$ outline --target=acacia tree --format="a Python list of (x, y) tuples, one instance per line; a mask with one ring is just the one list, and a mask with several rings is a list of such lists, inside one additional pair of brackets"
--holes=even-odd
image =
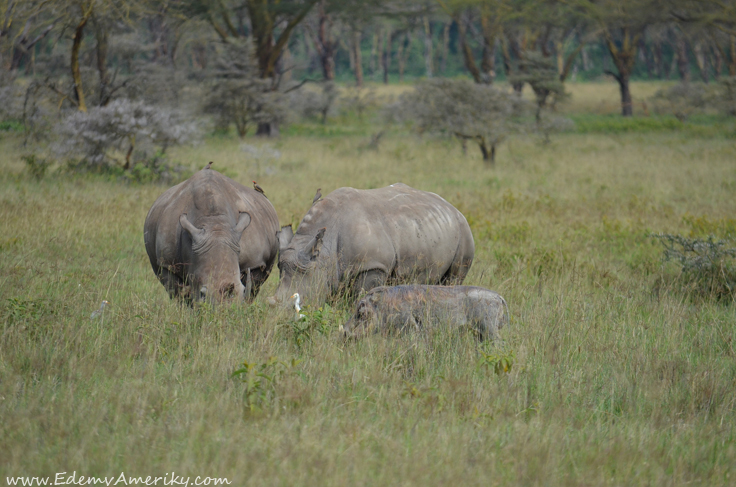
[[(457, 25), (461, 49), (465, 65), (476, 83), (491, 84), (495, 77), (495, 41), (502, 32), (505, 16), (511, 9), (507, 1), (503, 0), (437, 0), (438, 4), (454, 21)], [(482, 47), (481, 63), (479, 68), (470, 43), (470, 36), (475, 28), (474, 24), (477, 17), (480, 28), (480, 39)]]
[[(706, 42), (714, 47), (716, 61), (714, 65), (717, 77), (720, 73), (721, 69), (720, 63), (726, 62), (729, 76), (736, 77), (736, 5), (732, 2), (724, 2), (717, 0), (673, 0), (669, 6), (669, 12), (678, 22), (682, 26), (696, 31), (701, 42)], [(698, 55), (696, 51), (696, 61)]]
[(524, 106), (523, 100), (517, 96), (488, 85), (461, 80), (454, 80), (434, 78), (416, 86), (414, 91), (402, 96), (399, 106), (400, 118), (413, 125), (421, 133), (433, 133), (451, 135), (462, 141), (464, 146), (467, 141), (476, 142), (485, 162), (492, 168), (495, 162), (496, 148), (508, 135), (521, 127), (517, 117), (521, 114)]
[[(287, 46), (292, 33), (319, 0), (233, 0), (228, 3), (224, 0), (213, 2), (205, 0), (189, 0), (188, 8), (191, 14), (203, 16), (212, 26), (223, 42), (228, 42), (232, 39), (249, 38), (253, 45), (260, 76), (263, 80), (269, 80), (273, 91), (277, 90), (282, 72), (277, 72), (277, 64)], [(258, 124), (257, 135), (270, 136), (278, 136), (278, 124), (274, 122), (264, 122)]]
[(637, 57), (639, 45), (646, 28), (664, 20), (664, 13), (658, 0), (580, 0), (575, 3), (582, 13), (592, 20), (600, 30), (607, 48), (617, 72), (609, 70), (604, 71), (614, 77), (619, 85), (621, 100), (622, 116), (633, 116), (633, 106), (629, 83)]

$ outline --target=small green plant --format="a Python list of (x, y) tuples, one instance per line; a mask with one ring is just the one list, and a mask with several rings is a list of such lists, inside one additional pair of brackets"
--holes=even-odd
[(478, 365), (481, 368), (486, 368), (494, 371), (498, 375), (508, 374), (511, 371), (516, 359), (514, 350), (502, 350), (487, 352), (482, 349), (478, 351), (481, 355)]
[(705, 238), (689, 238), (678, 235), (668, 234), (652, 235), (664, 245), (663, 262), (676, 261), (681, 265), (682, 275), (685, 281), (694, 291), (703, 296), (711, 296), (716, 298), (733, 297), (736, 286), (736, 248), (732, 239), (717, 239), (712, 235)]
[(29, 154), (21, 157), (25, 164), (27, 170), (31, 176), (37, 180), (41, 180), (45, 175), (51, 163), (47, 159), (38, 157), (34, 154)]
[(246, 411), (250, 413), (262, 412), (272, 406), (278, 406), (279, 394), (278, 386), (286, 376), (296, 368), (300, 361), (295, 359), (288, 363), (272, 356), (262, 363), (244, 361), (241, 367), (232, 373), (232, 377), (241, 381), (246, 386), (243, 395)]
[(435, 384), (423, 385), (417, 384), (413, 382), (405, 381), (405, 388), (401, 396), (423, 406), (428, 410), (434, 412), (441, 412), (444, 408), (446, 402), (446, 398), (440, 387), (445, 380), (445, 376), (436, 376)]
[(335, 313), (332, 307), (328, 303), (316, 309), (312, 309), (309, 305), (302, 309), (303, 318), (290, 322), (290, 333), (296, 345), (301, 347), (308, 342), (311, 342), (315, 333), (325, 336), (329, 334), (330, 330), (335, 322)]

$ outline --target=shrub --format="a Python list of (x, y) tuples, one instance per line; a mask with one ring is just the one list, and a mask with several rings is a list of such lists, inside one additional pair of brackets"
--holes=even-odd
[(534, 92), (537, 106), (536, 113), (537, 122), (540, 122), (542, 110), (549, 104), (553, 105), (569, 96), (565, 91), (563, 82), (560, 79), (557, 66), (553, 58), (544, 56), (539, 52), (533, 51), (525, 54), (524, 58), (519, 63), (519, 74), (511, 77), (508, 81), (512, 84), (521, 84), (528, 83)]
[(702, 84), (695, 83), (683, 82), (667, 88), (658, 90), (651, 100), (653, 106), (656, 112), (661, 113), (674, 115), (680, 122), (686, 121), (688, 117), (693, 114), (702, 112), (706, 109), (708, 102), (708, 97), (705, 88)]
[(233, 42), (223, 45), (218, 56), (217, 63), (213, 76), (213, 83), (205, 103), (204, 112), (215, 115), (217, 128), (223, 130), (234, 124), (238, 134), (241, 138), (245, 136), (250, 126), (256, 124), (281, 124), (286, 120), (287, 112), (284, 102), (285, 98), (282, 93), (272, 90), (271, 80), (260, 78), (252, 46), (249, 42)]
[(714, 101), (717, 106), (721, 109), (721, 111), (730, 116), (736, 116), (736, 76), (732, 77), (723, 77), (719, 79), (719, 84), (720, 90)]
[(293, 110), (297, 112), (301, 117), (308, 118), (320, 118), (322, 124), (325, 124), (328, 116), (334, 112), (335, 106), (335, 102), (339, 94), (338, 90), (334, 83), (330, 81), (321, 84), (319, 90), (301, 89), (297, 90), (290, 95), (290, 104)]
[(139, 101), (135, 102), (125, 99), (118, 99), (103, 107), (95, 107), (86, 112), (75, 112), (69, 115), (63, 120), (58, 129), (59, 140), (52, 148), (59, 159), (77, 161), (76, 167), (103, 171), (115, 167), (130, 170), (136, 162), (143, 163), (156, 161), (154, 154), (164, 155), (167, 146), (188, 143), (197, 138), (200, 132), (197, 123), (188, 121), (177, 111), (151, 106)]
[(34, 154), (30, 154), (20, 157), (24, 162), (29, 173), (34, 179), (40, 180), (44, 177), (51, 162)]
[(734, 291), (736, 287), (736, 250), (733, 240), (729, 239), (717, 240), (712, 235), (704, 239), (698, 238), (689, 238), (678, 235), (666, 234), (653, 235), (664, 245), (663, 262), (674, 261), (679, 262), (685, 283), (693, 289), (696, 293), (706, 297), (711, 296), (718, 299), (726, 297), (735, 297)]
[(413, 124), (419, 132), (453, 135), (464, 142), (472, 141), (478, 144), (485, 162), (494, 165), (496, 147), (511, 133), (523, 127), (518, 118), (522, 113), (525, 103), (517, 95), (504, 92), (494, 87), (463, 80), (434, 79), (419, 84), (414, 91), (402, 96), (397, 107), (399, 120)]
[(16, 122), (22, 118), (23, 90), (15, 83), (15, 79), (13, 75), (4, 70), (0, 70), (0, 122), (9, 128), (13, 127), (12, 122)]

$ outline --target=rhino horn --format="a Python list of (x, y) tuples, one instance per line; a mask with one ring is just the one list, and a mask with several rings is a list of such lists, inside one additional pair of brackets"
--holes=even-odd
[(195, 243), (200, 240), (204, 237), (205, 230), (196, 227), (188, 220), (186, 212), (180, 216), (179, 220), (182, 227), (184, 229), (189, 233)]
[(280, 249), (284, 249), (288, 246), (291, 241), (293, 237), (293, 232), (291, 224), (284, 226), (276, 233), (279, 243)]
[(245, 212), (241, 212), (239, 216), (239, 220), (235, 227), (235, 232), (240, 236), (247, 227), (248, 227), (251, 222), (251, 217), (249, 213)]

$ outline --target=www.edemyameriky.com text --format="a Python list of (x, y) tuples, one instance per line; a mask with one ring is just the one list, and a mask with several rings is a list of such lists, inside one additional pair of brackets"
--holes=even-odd
[(146, 486), (209, 486), (228, 485), (233, 483), (226, 478), (203, 476), (190, 477), (178, 476), (173, 472), (167, 473), (163, 476), (130, 476), (122, 472), (117, 476), (105, 477), (79, 475), (75, 471), (70, 474), (66, 472), (58, 472), (54, 477), (34, 477), (28, 476), (6, 477), (7, 486), (37, 486), (86, 485), (127, 486), (135, 485)]

